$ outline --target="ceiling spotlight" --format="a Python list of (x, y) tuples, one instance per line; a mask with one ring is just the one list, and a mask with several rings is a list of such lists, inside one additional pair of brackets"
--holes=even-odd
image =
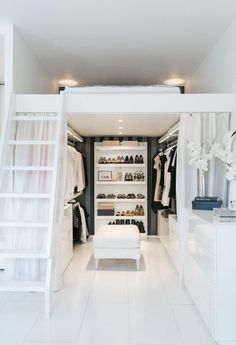
[(119, 132), (119, 135), (122, 135), (123, 133), (124, 132)]
[(78, 82), (76, 80), (64, 79), (65, 80), (61, 80), (57, 83), (61, 86), (68, 87), (73, 87), (78, 85)]
[(120, 131), (121, 130), (124, 128), (121, 126), (118, 127)]
[(183, 85), (185, 81), (183, 80), (185, 79), (177, 78), (170, 78), (172, 79), (168, 79), (164, 81), (165, 86), (166, 85), (173, 86), (178, 86)]
[(118, 119), (118, 122), (122, 123), (123, 121), (123, 119)]

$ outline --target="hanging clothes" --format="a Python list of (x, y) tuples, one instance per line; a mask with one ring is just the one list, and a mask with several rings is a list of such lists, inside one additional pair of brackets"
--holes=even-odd
[(170, 186), (171, 182), (171, 175), (169, 171), (169, 169), (172, 159), (172, 152), (168, 152), (170, 153), (167, 156), (165, 153), (165, 155), (167, 159), (164, 166), (164, 185), (163, 189), (162, 198), (161, 200), (164, 207), (168, 207), (170, 202), (169, 195)]
[(173, 158), (171, 162), (168, 170), (170, 174), (170, 182), (169, 195), (168, 193), (169, 198), (176, 199), (176, 177), (177, 159), (177, 149), (176, 147), (172, 154)]
[(86, 218), (88, 215), (88, 214), (85, 209), (81, 206), (79, 202), (77, 202), (73, 204), (73, 239), (75, 242), (79, 242), (86, 243), (89, 234), (87, 226)]
[(74, 194), (75, 191), (80, 192), (84, 190), (86, 185), (85, 178), (85, 173), (84, 166), (83, 155), (74, 148), (70, 146), (67, 146), (67, 175), (66, 179), (65, 196), (65, 200), (69, 200), (73, 198)]

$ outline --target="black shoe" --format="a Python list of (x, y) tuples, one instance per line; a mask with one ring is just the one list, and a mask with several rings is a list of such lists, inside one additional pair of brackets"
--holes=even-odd
[(129, 163), (129, 164), (133, 164), (134, 162), (133, 156), (130, 156)]
[(137, 225), (138, 221), (137, 223), (133, 218), (131, 221), (132, 226), (133, 225)]
[(139, 157), (139, 164), (143, 164), (144, 163), (143, 156), (141, 154)]
[(125, 223), (126, 225), (130, 225), (130, 219), (126, 219)]
[(139, 156), (137, 154), (135, 157), (135, 164), (139, 164)]
[(139, 225), (139, 229), (140, 233), (145, 233), (145, 230), (144, 225), (142, 221), (140, 221)]
[(120, 220), (118, 219), (116, 219), (116, 223), (115, 221), (116, 225), (120, 225)]
[(129, 157), (127, 155), (125, 158), (124, 164), (129, 164)]
[(129, 181), (133, 181), (133, 177), (132, 173), (129, 173)]
[(124, 225), (125, 224), (125, 220), (123, 219), (120, 220), (120, 225)]
[(129, 181), (129, 175), (130, 174), (126, 173), (124, 179), (124, 181)]

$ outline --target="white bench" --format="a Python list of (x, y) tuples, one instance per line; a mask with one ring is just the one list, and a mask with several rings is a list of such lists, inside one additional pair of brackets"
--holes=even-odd
[(140, 235), (137, 225), (104, 225), (99, 227), (95, 234), (93, 238), (94, 256), (96, 263), (96, 270), (99, 264), (99, 259), (132, 259), (136, 260), (137, 269), (139, 269), (139, 262), (141, 255), (141, 251), (140, 246), (141, 242)]

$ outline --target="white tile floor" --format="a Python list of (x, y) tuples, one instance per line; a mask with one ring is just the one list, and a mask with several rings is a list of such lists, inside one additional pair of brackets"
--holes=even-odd
[(64, 289), (55, 294), (55, 308), (51, 319), (45, 319), (43, 312), (43, 298), (41, 294), (33, 293), (26, 294), (22, 293), (0, 293), (0, 345), (7, 345), (163, 345), (211, 345), (215, 344), (190, 299), (184, 290), (179, 287), (176, 273), (167, 255), (158, 240), (152, 239), (142, 243), (143, 256), (140, 271), (136, 271), (135, 262), (118, 260), (104, 260), (98, 271), (95, 271), (91, 242), (77, 247), (72, 261), (64, 275)]

